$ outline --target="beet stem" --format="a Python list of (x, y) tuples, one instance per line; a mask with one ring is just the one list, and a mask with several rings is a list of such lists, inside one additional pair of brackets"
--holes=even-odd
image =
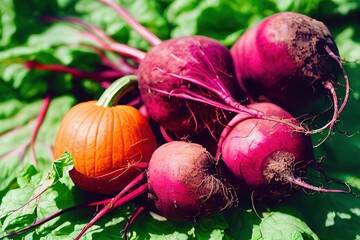
[(62, 209), (38, 221), (34, 222), (34, 223), (19, 230), (0, 237), (0, 239), (8, 238), (9, 237), (23, 233), (29, 230), (39, 226), (63, 214), (71, 211), (83, 208), (90, 207), (98, 206), (103, 204), (107, 204), (112, 201), (110, 200), (112, 199), (105, 199), (105, 200), (94, 202), (82, 204), (80, 204), (70, 207)]
[[(232, 107), (214, 100), (212, 100), (202, 96), (199, 94), (195, 92), (187, 91), (183, 89), (172, 90), (171, 92), (167, 92), (167, 91), (154, 88), (149, 88), (154, 91), (168, 96), (169, 97), (176, 97), (195, 101), (207, 104), (230, 111), (238, 113), (242, 111), (240, 111)], [(183, 93), (176, 93), (177, 91), (181, 92)]]
[(81, 19), (74, 17), (62, 17), (61, 19), (70, 23), (76, 24), (86, 30), (86, 33), (98, 44), (107, 50), (116, 52), (126, 57), (131, 57), (134, 61), (139, 62), (144, 58), (145, 54), (144, 52), (140, 50), (127, 45), (123, 44), (117, 42), (113, 39), (105, 32), (97, 26), (89, 23)]
[(127, 240), (127, 233), (129, 228), (136, 218), (146, 210), (147, 209), (143, 206), (138, 205), (127, 222), (125, 226), (122, 231), (123, 235), (123, 239), (126, 240)]
[(18, 152), (20, 148), (21, 149), (20, 154), (20, 159), (23, 160), (27, 150), (29, 150), (28, 149), (30, 145), (31, 150), (31, 154), (32, 160), (35, 166), (38, 166), (38, 164), (35, 152), (35, 143), (38, 133), (46, 115), (49, 105), (51, 101), (51, 97), (49, 93), (45, 96), (45, 97), (41, 108), (35, 124), (35, 128), (31, 135), (30, 142), (26, 143), (18, 148), (18, 149), (14, 149), (2, 155), (0, 155), (0, 160), (4, 157), (9, 154), (12, 154)]
[(37, 120), (34, 131), (33, 132), (31, 136), (30, 144), (32, 156), (35, 166), (39, 165), (38, 164), (35, 152), (35, 142), (39, 131), (42, 124), (44, 120), (50, 104), (51, 100), (51, 95), (48, 93), (45, 97), (39, 114)]
[(349, 82), (348, 77), (344, 69), (338, 56), (332, 52), (330, 48), (327, 46), (325, 46), (325, 49), (332, 58), (338, 63), (340, 68), (341, 68), (345, 81), (346, 92), (345, 93), (344, 99), (340, 107), (338, 105), (338, 98), (335, 89), (333, 85), (329, 80), (324, 83), (324, 87), (331, 93), (333, 101), (334, 107), (333, 105), (334, 111), (333, 116), (331, 120), (326, 124), (320, 128), (310, 131), (312, 134), (321, 132), (327, 128), (329, 128), (329, 131), (326, 137), (320, 143), (313, 147), (316, 147), (322, 144), (329, 136), (341, 112), (342, 112), (346, 105), (348, 100), (349, 92)]
[(8, 234), (1, 237), (0, 238), (1, 239), (7, 238), (16, 235), (21, 234), (29, 230), (39, 226), (67, 212), (85, 207), (89, 206), (86, 204), (81, 204), (79, 205), (73, 206), (68, 208), (62, 209), (53, 214), (52, 214), (47, 217), (35, 222), (34, 223), (19, 230)]
[(95, 73), (91, 72), (87, 72), (77, 69), (65, 66), (58, 64), (44, 64), (34, 61), (28, 61), (25, 63), (25, 67), (29, 69), (34, 69), (41, 70), (58, 72), (71, 74), (72, 75), (77, 78), (87, 78), (95, 81), (103, 85), (105, 84), (107, 86), (109, 85), (107, 81), (112, 78), (116, 78), (121, 77), (124, 75), (120, 72), (116, 71), (106, 71)]
[[(147, 183), (142, 184), (144, 185), (139, 186), (139, 187), (128, 194), (116, 200), (118, 201), (116, 202), (111, 201), (109, 204), (99, 211), (96, 215), (81, 231), (74, 239), (75, 240), (79, 240), (82, 235), (103, 216), (107, 213), (114, 209), (123, 205), (127, 203), (146, 192), (148, 189)], [(119, 195), (123, 193), (121, 192), (120, 191)]]
[[(120, 72), (122, 76), (123, 75), (135, 74), (137, 72), (137, 68), (133, 66), (123, 58), (119, 56), (116, 56), (112, 55), (111, 58), (107, 56), (106, 57), (105, 50), (98, 46), (95, 46), (90, 44), (80, 43), (79, 45), (83, 47), (85, 47), (96, 53), (99, 57), (100, 58), (103, 65), (110, 68), (116, 70), (113, 72), (118, 72)], [(119, 77), (119, 73), (118, 74)]]
[(166, 131), (163, 126), (159, 126), (160, 132), (161, 133), (163, 137), (166, 142), (170, 142), (174, 141), (174, 139), (170, 137), (170, 136)]
[[(200, 46), (200, 49), (199, 54), (201, 55), (201, 59), (204, 61), (206, 66), (208, 67), (210, 71), (204, 71), (204, 73), (210, 77), (209, 78), (210, 82), (214, 83), (214, 84), (220, 88), (219, 91), (220, 92), (221, 92), (227, 96), (231, 96), (231, 95), (229, 91), (224, 84), (220, 79), (219, 75), (216, 73), (219, 72), (216, 68), (217, 67), (213, 65), (205, 53)], [(209, 76), (210, 74), (210, 73), (214, 73), (215, 75), (215, 77), (211, 76)], [(223, 72), (221, 73), (228, 74), (224, 72)], [(199, 45), (201, 45), (200, 42)]]
[(251, 116), (247, 117), (246, 118), (240, 115), (235, 115), (230, 121), (224, 128), (221, 133), (217, 146), (216, 157), (217, 161), (219, 161), (221, 156), (222, 146), (223, 148), (224, 141), (236, 125), (248, 118), (251, 118)]
[[(170, 73), (165, 73), (175, 77), (184, 80), (188, 81), (199, 86), (203, 87), (217, 95), (219, 98), (225, 102), (225, 104), (220, 103), (218, 100), (213, 100), (208, 97), (205, 97), (197, 93), (188, 90), (182, 89), (177, 89), (170, 92), (154, 88), (151, 88), (151, 90), (156, 91), (165, 95), (188, 99), (195, 101), (200, 102), (207, 104), (233, 112), (237, 113), (241, 112), (244, 113), (249, 114), (249, 116), (265, 120), (273, 121), (281, 123), (286, 124), (292, 127), (295, 131), (307, 133), (312, 133), (300, 125), (297, 125), (291, 122), (294, 119), (287, 119), (281, 118), (274, 116), (268, 115), (259, 111), (247, 107), (238, 102), (229, 95), (228, 94), (224, 94), (219, 90), (209, 86), (207, 84), (189, 77), (185, 77)], [(184, 92), (182, 93), (174, 93), (177, 92)]]
[(329, 130), (327, 136), (318, 144), (313, 147), (317, 147), (319, 146), (329, 137), (334, 126), (336, 122), (339, 115), (338, 105), (338, 101), (335, 89), (333, 85), (330, 81), (327, 81), (324, 85), (325, 88), (329, 90), (332, 96), (334, 108), (333, 115), (332, 119), (326, 124), (320, 128), (317, 129), (312, 131), (312, 133), (318, 133), (324, 130), (329, 127)]
[(331, 57), (335, 60), (336, 60), (339, 65), (339, 66), (342, 71), (345, 82), (345, 86), (346, 90), (343, 102), (338, 111), (340, 115), (346, 105), (348, 100), (349, 94), (350, 89), (348, 76), (345, 71), (342, 65), (341, 60), (336, 54), (335, 55), (328, 46), (325, 46), (325, 49)]
[(142, 182), (146, 180), (146, 176), (145, 172), (143, 172), (131, 181), (127, 186), (122, 189), (118, 195), (113, 198), (109, 204), (110, 205), (108, 206), (113, 205), (117, 202), (118, 202), (121, 197), (132, 188), (136, 186)]
[(160, 39), (143, 26), (135, 19), (122, 7), (111, 0), (97, 0), (100, 2), (107, 5), (116, 11), (133, 29), (153, 46), (158, 45), (162, 43), (162, 40)]
[(288, 177), (286, 180), (291, 183), (296, 184), (296, 185), (301, 187), (307, 189), (318, 192), (333, 193), (351, 193), (350, 191), (335, 189), (327, 189), (320, 187), (313, 186), (301, 180), (300, 178)]

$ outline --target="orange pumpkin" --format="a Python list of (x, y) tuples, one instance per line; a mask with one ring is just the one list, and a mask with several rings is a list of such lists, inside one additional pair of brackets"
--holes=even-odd
[(70, 171), (70, 175), (76, 186), (85, 190), (102, 194), (109, 194), (120, 190), (126, 186), (129, 182), (142, 171), (136, 167), (137, 163), (149, 161), (152, 154), (155, 150), (157, 146), (155, 138), (147, 119), (134, 107), (125, 105), (117, 105), (113, 106), (135, 80), (135, 78), (127, 76), (116, 81), (105, 91), (98, 101), (92, 101), (80, 103), (71, 108), (63, 119), (58, 130), (54, 146), (54, 155), (55, 159), (59, 157), (66, 151), (71, 152), (74, 163), (74, 168)]

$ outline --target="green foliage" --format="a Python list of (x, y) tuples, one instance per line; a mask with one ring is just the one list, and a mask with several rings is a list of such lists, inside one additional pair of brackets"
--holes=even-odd
[[(146, 51), (151, 46), (128, 26), (115, 11), (97, 1), (89, 0), (74, 1), (70, 0), (43, 1), (37, 0), (23, 1), (3, 0), (0, 4), (0, 237), (20, 229), (63, 209), (98, 199), (74, 187), (68, 173), (72, 166), (71, 154), (67, 154), (53, 162), (52, 147), (57, 129), (64, 114), (77, 102), (96, 98), (103, 89), (98, 83), (88, 79), (80, 80), (64, 73), (25, 69), (24, 63), (29, 60), (50, 64), (60, 64), (93, 73), (103, 66), (97, 53), (86, 45), (93, 44), (78, 28), (67, 22), (62, 21), (48, 22), (45, 17), (51, 16), (55, 17), (74, 16), (85, 20), (99, 27), (117, 41)], [(359, 1), (345, 0), (278, 1), (272, 0), (211, 0), (207, 1), (193, 0), (138, 0), (117, 0), (142, 24), (162, 39), (191, 35), (204, 35), (218, 39), (230, 47), (243, 32), (263, 18), (278, 11), (295, 11), (323, 19), (335, 37), (342, 58), (348, 61), (344, 65), (349, 76), (352, 90), (348, 105), (342, 114), (336, 128), (349, 134), (335, 133), (316, 150), (317, 159), (323, 159), (326, 172), (334, 179), (347, 182), (355, 191), (360, 192), (359, 158), (360, 154), (360, 104), (360, 83), (359, 79), (360, 33), (357, 19), (360, 9)], [(235, 209), (199, 219), (196, 223), (179, 223), (167, 221), (153, 213), (146, 213), (134, 222), (129, 232), (129, 239), (324, 239), (358, 239), (360, 231), (360, 201), (352, 195), (340, 194), (307, 194), (301, 191), (276, 206), (265, 210)], [(93, 216), (96, 208), (80, 208), (59, 216), (45, 224), (16, 236), (17, 239), (65, 239), (74, 238)], [(82, 239), (121, 239), (121, 231), (134, 209), (133, 203), (116, 209), (92, 226)], [(47, 113), (38, 133), (34, 147), (38, 164), (34, 167), (29, 143), (43, 102), (42, 97), (51, 92), (52, 99)], [(336, 183), (328, 187), (340, 187)]]

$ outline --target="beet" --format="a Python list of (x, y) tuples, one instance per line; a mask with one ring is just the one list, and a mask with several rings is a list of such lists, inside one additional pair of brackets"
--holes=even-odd
[[(291, 111), (302, 105), (306, 104), (322, 95), (328, 95), (333, 99), (334, 107), (333, 119), (319, 131), (328, 126), (332, 127), (346, 104), (349, 90), (347, 75), (342, 67), (337, 46), (328, 28), (321, 22), (301, 14), (290, 12), (280, 12), (266, 18), (244, 33), (231, 48), (231, 53), (234, 61), (237, 78), (243, 89), (254, 101), (264, 97), (284, 108)], [(339, 107), (334, 85), (338, 85), (338, 74), (343, 72), (346, 83), (346, 93), (341, 106)]]
[(179, 221), (193, 221), (197, 217), (221, 211), (234, 205), (236, 201), (236, 195), (231, 186), (224, 184), (219, 177), (215, 164), (215, 160), (201, 145), (193, 143), (178, 141), (174, 141), (160, 146), (154, 153), (149, 164), (147, 173), (148, 177), (149, 195), (154, 202), (157, 209), (160, 214), (168, 219)]
[[(158, 122), (168, 131), (181, 135), (192, 134), (200, 131), (206, 128), (211, 128), (217, 120), (226, 117), (225, 112), (208, 104), (200, 103), (186, 99), (171, 96), (182, 91), (195, 95), (206, 96), (213, 95), (207, 88), (201, 85), (201, 82), (209, 86), (214, 85), (213, 88), (217, 88), (216, 81), (220, 81), (225, 89), (230, 89), (232, 95), (243, 96), (237, 84), (231, 56), (227, 48), (219, 42), (210, 38), (202, 36), (189, 36), (165, 41), (151, 49), (140, 63), (138, 73), (138, 79), (141, 96), (151, 118)], [(200, 83), (198, 84), (192, 82), (186, 79), (191, 79)]]
[[(255, 193), (256, 198), (263, 199), (276, 199), (290, 194), (295, 190), (301, 187), (321, 192), (347, 192), (342, 190), (330, 190), (318, 187), (312, 186), (302, 180), (306, 173), (307, 168), (311, 162), (315, 161), (312, 144), (310, 136), (303, 133), (295, 132), (293, 128), (286, 124), (254, 118), (244, 114), (238, 114), (229, 124), (222, 134), (222, 138), (219, 142), (218, 153), (223, 169), (224, 175), (228, 176), (230, 182), (236, 187)], [(276, 116), (287, 118), (291, 118), (291, 115), (283, 109), (276, 105), (271, 103), (255, 103), (249, 105), (249, 107)]]

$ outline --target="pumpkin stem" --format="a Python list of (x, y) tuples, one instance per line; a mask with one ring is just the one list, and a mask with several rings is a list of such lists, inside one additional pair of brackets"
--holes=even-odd
[(106, 107), (110, 107), (116, 105), (120, 98), (126, 94), (127, 93), (134, 89), (135, 85), (136, 82), (137, 84), (137, 76), (135, 75), (127, 75), (118, 79), (109, 86), (104, 92), (99, 99), (96, 104), (98, 106)]

